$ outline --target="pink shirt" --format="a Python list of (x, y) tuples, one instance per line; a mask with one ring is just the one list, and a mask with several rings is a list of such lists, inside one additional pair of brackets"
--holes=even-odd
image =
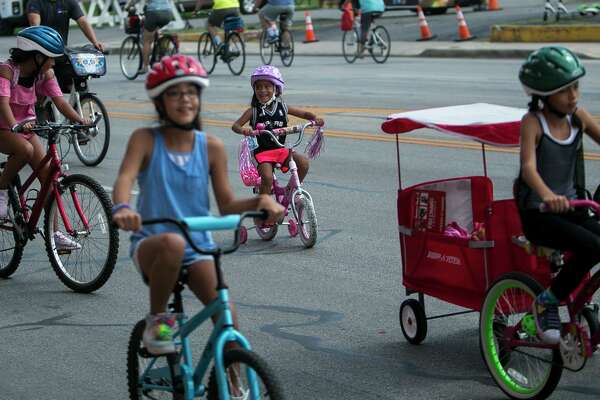
[[(0, 97), (10, 97), (9, 104), (14, 117), (17, 123), (36, 118), (34, 107), (38, 96), (43, 96), (54, 97), (63, 95), (57, 82), (56, 78), (48, 79), (41, 78), (36, 80), (33, 86), (29, 88), (18, 85), (19, 73), (19, 66), (10, 62), (0, 64), (8, 67), (12, 72), (12, 82), (4, 77), (0, 77)], [(9, 123), (0, 117), (0, 129), (10, 130)]]

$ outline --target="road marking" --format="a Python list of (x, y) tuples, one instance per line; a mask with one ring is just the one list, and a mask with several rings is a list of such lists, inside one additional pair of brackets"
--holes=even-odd
[[(481, 144), (470, 141), (453, 140), (422, 138), (417, 138), (406, 136), (398, 136), (398, 142), (404, 144), (423, 145), (436, 147), (461, 149), (470, 150), (481, 150)], [(379, 134), (375, 134), (326, 129), (325, 134), (327, 137), (384, 142), (396, 142), (395, 135)], [(156, 116), (152, 114), (145, 114), (113, 111), (108, 114), (112, 117), (131, 120), (156, 121)], [(219, 120), (203, 118), (202, 120), (203, 124), (214, 127), (231, 128), (231, 122)], [(486, 145), (486, 151), (502, 153), (511, 153), (515, 154), (520, 151), (516, 148), (501, 147)], [(592, 161), (600, 161), (600, 153), (594, 152), (585, 152), (585, 159)]]

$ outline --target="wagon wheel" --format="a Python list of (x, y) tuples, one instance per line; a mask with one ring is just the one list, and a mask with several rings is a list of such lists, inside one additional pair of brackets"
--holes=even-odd
[(406, 299), (401, 305), (399, 313), (399, 320), (403, 335), (409, 343), (416, 345), (421, 343), (425, 339), (427, 332), (427, 321), (424, 309), (420, 302), (414, 299)]

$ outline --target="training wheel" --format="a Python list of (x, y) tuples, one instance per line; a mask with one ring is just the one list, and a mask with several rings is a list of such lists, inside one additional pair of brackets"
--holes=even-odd
[(425, 339), (427, 332), (427, 322), (424, 309), (420, 302), (414, 299), (406, 299), (401, 305), (399, 313), (400, 327), (401, 325), (402, 332), (408, 342), (412, 344), (420, 344)]
[(298, 232), (298, 226), (294, 219), (290, 218), (289, 221), (288, 230), (291, 237), (293, 237), (297, 236)]
[(248, 236), (247, 229), (243, 226), (241, 226), (239, 230), (240, 239), (239, 240), (240, 244), (244, 244), (247, 242)]

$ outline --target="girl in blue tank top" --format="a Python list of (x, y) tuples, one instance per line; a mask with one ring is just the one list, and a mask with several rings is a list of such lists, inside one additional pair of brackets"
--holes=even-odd
[[(569, 200), (576, 198), (583, 188), (577, 187), (576, 171), (583, 134), (588, 134), (595, 142), (600, 144), (600, 128), (585, 109), (577, 107), (579, 95), (579, 79), (584, 76), (585, 70), (575, 55), (566, 48), (554, 46), (542, 48), (532, 53), (520, 69), (519, 78), (527, 94), (532, 96), (529, 111), (521, 121), (521, 171), (515, 190), (524, 233), (532, 243), (571, 253), (572, 255), (554, 279), (550, 287), (539, 295), (532, 306), (540, 338), (549, 343), (558, 343), (560, 339), (561, 324), (557, 306), (576, 289), (589, 270), (600, 261), (600, 224), (597, 216), (590, 216), (586, 209), (571, 210)], [(543, 213), (539, 208), (542, 204), (547, 208)]]
[[(200, 98), (202, 89), (208, 85), (208, 76), (201, 64), (192, 57), (177, 55), (164, 58), (152, 68), (146, 81), (147, 94), (153, 100), (161, 122), (160, 127), (136, 129), (130, 138), (113, 191), (113, 219), (121, 229), (132, 231), (130, 253), (134, 264), (150, 287), (150, 308), (143, 337), (144, 346), (151, 354), (165, 354), (175, 351), (172, 339), (174, 316), (166, 313), (167, 303), (182, 268), (188, 268), (188, 285), (205, 305), (217, 297), (215, 285), (216, 280), (212, 257), (195, 253), (177, 231), (168, 225), (153, 225), (142, 228), (141, 220), (155, 218), (179, 219), (195, 216), (206, 216), (210, 214), (209, 193), (209, 178), (221, 214), (240, 213), (244, 211), (266, 209), (269, 214), (271, 224), (283, 215), (283, 208), (267, 196), (239, 200), (235, 199), (227, 178), (227, 162), (223, 143), (218, 139), (200, 130)], [(192, 233), (196, 246), (206, 248), (213, 245), (210, 233)], [(136, 179), (140, 188), (135, 210), (129, 204), (130, 194)]]

